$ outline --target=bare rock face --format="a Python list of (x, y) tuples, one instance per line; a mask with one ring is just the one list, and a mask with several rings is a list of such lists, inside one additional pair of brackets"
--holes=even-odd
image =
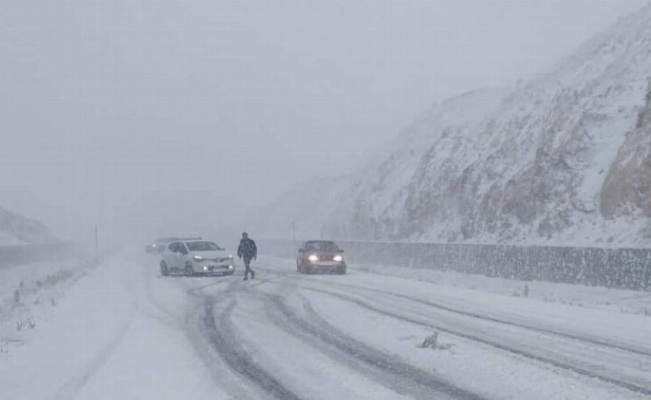
[(651, 79), (646, 98), (646, 106), (640, 111), (636, 128), (628, 136), (609, 172), (601, 192), (601, 212), (604, 217), (611, 218), (640, 211), (647, 217), (651, 217)]
[(651, 106), (644, 96), (648, 93), (646, 80), (651, 69), (651, 5), (640, 12), (621, 21), (611, 29), (588, 43), (556, 69), (512, 93), (497, 111), (479, 126), (457, 132), (451, 137), (438, 139), (422, 158), (409, 187), (404, 217), (399, 226), (402, 236), (439, 241), (542, 242), (570, 236), (579, 231), (592, 235), (595, 226), (604, 227), (603, 237), (609, 234), (602, 216), (614, 217), (638, 208), (651, 216), (651, 161), (650, 148)]
[(325, 221), (325, 233), (330, 237), (375, 240), (387, 239), (396, 240), (405, 239), (405, 230), (401, 223), (411, 221), (426, 221), (432, 208), (423, 208), (423, 214), (410, 219), (405, 213), (405, 203), (408, 199), (414, 178), (414, 174), (423, 163), (423, 157), (436, 157), (436, 150), (431, 149), (432, 143), (439, 142), (454, 146), (464, 146), (459, 136), (463, 126), (471, 126), (480, 122), (497, 109), (508, 92), (500, 89), (490, 89), (470, 92), (454, 97), (435, 105), (424, 113), (412, 124), (399, 134), (393, 142), (389, 143), (383, 154), (354, 175), (338, 200), (332, 204), (332, 212)]

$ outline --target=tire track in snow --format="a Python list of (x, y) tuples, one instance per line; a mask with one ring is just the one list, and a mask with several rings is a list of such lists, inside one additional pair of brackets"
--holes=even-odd
[[(296, 400), (300, 398), (267, 373), (262, 367), (255, 363), (245, 350), (240, 346), (231, 321), (231, 315), (237, 304), (234, 294), (240, 291), (249, 292), (253, 288), (276, 280), (274, 279), (260, 279), (243, 283), (238, 279), (229, 279), (226, 291), (220, 291), (216, 293), (205, 293), (205, 289), (217, 286), (222, 281), (188, 289), (186, 293), (203, 301), (203, 312), (199, 317), (201, 338), (210, 348), (205, 349), (202, 358), (206, 366), (213, 367), (210, 362), (206, 357), (205, 350), (209, 350), (214, 352), (220, 363), (231, 372), (260, 388), (274, 397), (281, 399)], [(215, 321), (215, 305), (231, 296), (228, 306), (220, 313), (219, 322)], [(247, 389), (240, 388), (237, 398), (242, 398), (242, 392)], [(191, 317), (187, 317), (189, 323)]]
[[(400, 298), (441, 310), (460, 315), (500, 324), (547, 334), (592, 344), (604, 347), (648, 357), (651, 357), (651, 351), (633, 347), (594, 338), (587, 337), (531, 325), (511, 321), (499, 318), (491, 317), (467, 311), (461, 310), (420, 298), (397, 293), (350, 284), (337, 283), (332, 284), (338, 286), (345, 288), (360, 290)], [(318, 281), (309, 280), (312, 282), (318, 283)]]
[(134, 283), (131, 279), (127, 279), (123, 276), (118, 277), (122, 279), (126, 279), (125, 285), (131, 307), (128, 319), (121, 324), (112, 340), (100, 349), (92, 359), (88, 363), (81, 374), (68, 379), (50, 398), (53, 400), (67, 400), (74, 399), (78, 394), (85, 387), (92, 377), (96, 375), (99, 370), (104, 367), (110, 358), (123, 341), (134, 322), (137, 316), (142, 310), (142, 303), (138, 296), (138, 290), (134, 287)]
[(610, 384), (629, 390), (646, 395), (651, 396), (651, 388), (611, 377), (605, 373), (585, 368), (565, 362), (557, 360), (524, 350), (515, 348), (480, 336), (457, 329), (442, 326), (438, 324), (413, 318), (380, 308), (367, 302), (346, 294), (315, 288), (302, 288), (306, 290), (324, 294), (347, 301), (374, 312), (410, 323), (434, 329), (469, 340), (484, 344), (510, 353), (570, 371), (591, 378), (595, 378)]
[(77, 395), (86, 385), (91, 378), (104, 366), (123, 340), (133, 323), (133, 319), (131, 319), (121, 327), (114, 339), (105, 346), (88, 364), (81, 375), (71, 378), (50, 397), (53, 400), (67, 400), (74, 399)]
[[(308, 322), (301, 318), (288, 307), (281, 296), (264, 294), (272, 301), (266, 303), (269, 313), (279, 314), (285, 322), (281, 323), (275, 319), (271, 319), (277, 326), (310, 345), (317, 348), (340, 363), (348, 364), (359, 370), (359, 362), (366, 365), (361, 367), (368, 376), (376, 382), (398, 393), (407, 395), (414, 398), (430, 398), (436, 391), (441, 397), (468, 400), (484, 400), (481, 396), (455, 386), (441, 378), (436, 377), (402, 361), (398, 357), (373, 348), (355, 339), (344, 334), (318, 316), (307, 299), (303, 299), (304, 309), (316, 320), (316, 324)], [(314, 342), (319, 341), (330, 347), (330, 352)]]
[(208, 339), (220, 356), (230, 368), (276, 398), (284, 400), (300, 400), (300, 397), (287, 388), (259, 365), (251, 357), (240, 345), (233, 330), (231, 319), (232, 313), (237, 303), (235, 297), (230, 300), (229, 304), (219, 317), (219, 323), (215, 319), (214, 302), (206, 298), (205, 306), (204, 325)]
[(51, 398), (53, 400), (67, 400), (74, 399), (96, 373), (107, 363), (111, 356), (121, 344), (140, 310), (141, 304), (134, 293), (134, 289), (131, 282), (127, 282), (127, 292), (131, 306), (131, 310), (127, 321), (121, 324), (113, 338), (105, 346), (101, 348), (84, 369), (84, 372), (67, 380), (65, 384), (59, 388)]
[[(352, 284), (347, 284), (338, 282), (328, 281), (329, 286), (337, 286), (342, 288), (359, 290), (407, 300), (450, 313), (473, 318), (506, 326), (527, 330), (536, 333), (540, 333), (568, 340), (590, 344), (609, 350), (614, 350), (627, 353), (634, 356), (651, 357), (651, 352), (642, 348), (633, 347), (598, 339), (573, 334), (531, 325), (514, 322), (503, 319), (486, 316), (480, 314), (457, 309), (420, 298), (389, 291), (380, 290)], [(268, 271), (274, 272), (282, 276), (293, 278), (295, 280), (317, 284), (323, 284), (323, 281), (318, 280), (311, 277), (297, 276), (291, 273), (279, 273), (276, 271)]]
[[(213, 346), (208, 342), (203, 327), (204, 322), (203, 302), (209, 301), (217, 302), (230, 295), (237, 282), (232, 279), (225, 278), (199, 286), (188, 288), (187, 280), (178, 280), (180, 290), (200, 302), (199, 307), (188, 312), (174, 312), (165, 304), (157, 299), (152, 291), (150, 279), (147, 280), (147, 297), (150, 303), (159, 311), (169, 318), (168, 325), (179, 330), (187, 339), (198, 358), (210, 375), (214, 383), (234, 399), (243, 400), (255, 400), (259, 397), (252, 394), (235, 375), (230, 375), (231, 371), (214, 350)], [(206, 296), (202, 291), (209, 288), (215, 288), (224, 289)]]

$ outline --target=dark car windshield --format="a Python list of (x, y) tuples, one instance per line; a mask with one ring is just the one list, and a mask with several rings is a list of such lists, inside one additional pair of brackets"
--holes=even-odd
[(339, 250), (337, 245), (333, 242), (321, 241), (317, 241), (313, 242), (307, 242), (305, 247), (307, 250), (318, 251), (337, 251)]
[(203, 241), (198, 241), (196, 242), (187, 242), (186, 244), (190, 252), (191, 251), (211, 251), (224, 250), (221, 248), (213, 242)]

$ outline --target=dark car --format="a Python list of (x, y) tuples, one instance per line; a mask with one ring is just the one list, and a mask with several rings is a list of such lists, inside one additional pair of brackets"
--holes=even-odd
[(336, 243), (332, 241), (313, 240), (303, 243), (298, 251), (297, 262), (297, 271), (300, 273), (309, 273), (328, 272), (342, 274), (346, 274), (346, 263), (343, 255), (344, 251), (338, 247)]

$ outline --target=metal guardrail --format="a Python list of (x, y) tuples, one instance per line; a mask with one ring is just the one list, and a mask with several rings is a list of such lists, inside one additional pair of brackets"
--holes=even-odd
[[(423, 243), (337, 241), (352, 262), (443, 270), (525, 281), (539, 281), (556, 282), (638, 290), (651, 290), (651, 249), (633, 248), (554, 247), (548, 246), (491, 245)], [(299, 244), (284, 240), (259, 240), (258, 244), (261, 254), (266, 253), (286, 257), (295, 257), (295, 252)]]

